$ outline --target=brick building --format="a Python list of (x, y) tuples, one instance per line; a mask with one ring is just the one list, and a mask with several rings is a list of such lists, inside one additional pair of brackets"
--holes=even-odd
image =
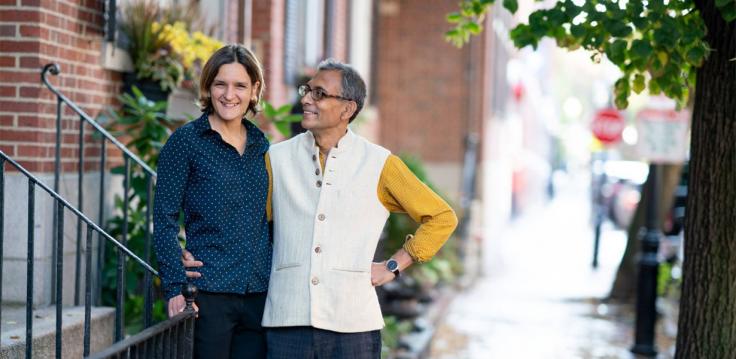
[(459, 199), (461, 173), (463, 162), (465, 136), (470, 133), (482, 134), (484, 121), (491, 117), (492, 59), (491, 55), (493, 31), (485, 31), (460, 50), (444, 40), (444, 33), (450, 28), (445, 19), (447, 14), (458, 9), (456, 1), (384, 0), (379, 2), (376, 11), (375, 65), (376, 71), (373, 93), (380, 120), (380, 142), (396, 153), (408, 153), (418, 156), (426, 163), (431, 179), (453, 200)]

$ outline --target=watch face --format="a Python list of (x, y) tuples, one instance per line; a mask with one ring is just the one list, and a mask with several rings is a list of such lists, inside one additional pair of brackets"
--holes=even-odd
[(393, 272), (394, 271), (398, 269), (398, 264), (396, 260), (392, 259), (391, 259), (387, 261), (386, 266), (388, 270)]

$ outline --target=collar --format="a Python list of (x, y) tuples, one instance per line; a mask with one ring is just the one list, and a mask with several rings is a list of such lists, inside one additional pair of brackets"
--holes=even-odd
[[(247, 139), (246, 148), (253, 146), (257, 146), (260, 153), (264, 153), (268, 150), (269, 144), (263, 132), (259, 128), (246, 118), (242, 118), (241, 123), (246, 127), (247, 133)], [(209, 123), (208, 118), (209, 112), (204, 112), (198, 119), (194, 120), (193, 124), (199, 135), (203, 136), (208, 133), (218, 133), (212, 129)]]
[[(331, 154), (337, 154), (344, 153), (350, 150), (357, 138), (357, 135), (348, 127), (346, 133), (341, 138), (338, 142), (336, 147), (333, 147), (330, 151)], [(302, 144), (309, 153), (314, 153), (318, 155), (319, 149), (316, 144), (314, 136), (311, 131), (305, 131), (302, 141)]]

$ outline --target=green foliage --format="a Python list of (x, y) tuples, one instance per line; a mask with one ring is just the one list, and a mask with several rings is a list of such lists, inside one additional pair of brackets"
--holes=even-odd
[(715, 3), (716, 6), (720, 11), (724, 19), (728, 22), (736, 20), (736, 0), (716, 0)]
[[(570, 50), (583, 49), (593, 52), (592, 60), (599, 61), (603, 54), (622, 71), (622, 76), (614, 85), (615, 105), (622, 109), (628, 106), (628, 99), (632, 92), (639, 93), (646, 89), (652, 94), (663, 94), (677, 101), (679, 106), (685, 105), (688, 100), (690, 89), (694, 88), (697, 68), (701, 66), (710, 50), (705, 40), (706, 27), (692, 0), (671, 0), (666, 3), (662, 0), (647, 1), (635, 0), (624, 2), (609, 0), (590, 0), (578, 5), (571, 0), (563, 0), (556, 3), (552, 8), (537, 10), (529, 15), (528, 22), (517, 25), (509, 35), (519, 49), (528, 46), (536, 48), (543, 37), (548, 37), (555, 40), (558, 46)], [(460, 3), (461, 11), (448, 15), (447, 21), (455, 26), (445, 34), (447, 40), (458, 46), (462, 46), (473, 32), (466, 30), (469, 22), (481, 23), (485, 12), (494, 1), (466, 0)], [(732, 21), (736, 18), (736, 0), (717, 0), (716, 4), (725, 20)], [(504, 0), (504, 7), (514, 12), (515, 4), (508, 7)]]
[(292, 104), (287, 104), (276, 108), (268, 102), (262, 100), (261, 107), (263, 110), (262, 114), (266, 120), (272, 123), (283, 136), (287, 138), (291, 137), (291, 123), (301, 121), (303, 115), (297, 114), (291, 114)]
[[(482, 23), (489, 8), (489, 6), (493, 4), (494, 0), (464, 0), (460, 2), (459, 11), (448, 14), (446, 20), (455, 26), (445, 34), (445, 39), (458, 47), (469, 41), (471, 35), (479, 35), (483, 30)], [(503, 6), (514, 14), (518, 8), (518, 4), (517, 0), (503, 0)]]
[[(180, 124), (165, 116), (166, 102), (152, 102), (145, 97), (138, 88), (132, 87), (133, 95), (124, 94), (119, 97), (122, 106), (119, 111), (108, 111), (108, 117), (101, 120), (115, 136), (124, 135), (129, 139), (126, 145), (150, 167), (154, 169), (160, 150), (174, 128)], [(146, 234), (150, 232), (146, 225), (146, 213), (149, 203), (147, 178), (143, 169), (131, 161), (129, 201), (128, 205), (127, 246), (132, 252), (140, 255), (146, 251), (145, 244)], [(125, 285), (125, 319), (128, 332), (135, 332), (142, 329), (144, 281), (144, 269), (132, 260), (127, 260), (125, 267), (126, 278)], [(117, 289), (117, 277), (118, 253), (114, 246), (106, 245), (105, 264), (103, 271), (103, 304), (114, 306)], [(122, 238), (124, 222), (123, 216), (124, 200), (117, 194), (114, 199), (115, 216), (107, 222), (107, 232), (118, 240)], [(166, 318), (164, 301), (159, 297), (154, 305), (154, 320), (158, 321)], [(123, 175), (125, 171), (123, 165), (110, 170), (114, 175)], [(157, 277), (153, 282), (156, 288), (160, 288), (160, 282)], [(153, 293), (161, 293), (158, 289)]]
[(382, 348), (382, 358), (385, 358), (389, 356), (390, 352), (398, 347), (400, 337), (408, 333), (412, 330), (412, 323), (409, 321), (402, 321), (392, 316), (386, 316), (384, 319), (385, 327), (381, 330)]

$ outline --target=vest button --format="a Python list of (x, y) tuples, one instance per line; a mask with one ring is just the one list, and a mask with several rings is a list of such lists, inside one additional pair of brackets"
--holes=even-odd
[(317, 180), (316, 182), (316, 186), (319, 187), (323, 186), (322, 185), (322, 181), (321, 180)]
[(319, 175), (320, 173), (320, 169), (319, 168), (315, 170), (315, 175)]
[(311, 282), (314, 286), (315, 285), (319, 284), (319, 279), (317, 277), (313, 277), (315, 278), (312, 278)]
[(317, 159), (317, 156), (313, 154), (312, 159), (314, 161), (318, 160)]
[(323, 252), (321, 250), (321, 248), (322, 247), (318, 246), (314, 248), (314, 252), (319, 254), (319, 253)]
[(326, 218), (327, 217), (323, 214), (319, 214), (318, 217), (318, 218), (320, 221), (324, 221)]

